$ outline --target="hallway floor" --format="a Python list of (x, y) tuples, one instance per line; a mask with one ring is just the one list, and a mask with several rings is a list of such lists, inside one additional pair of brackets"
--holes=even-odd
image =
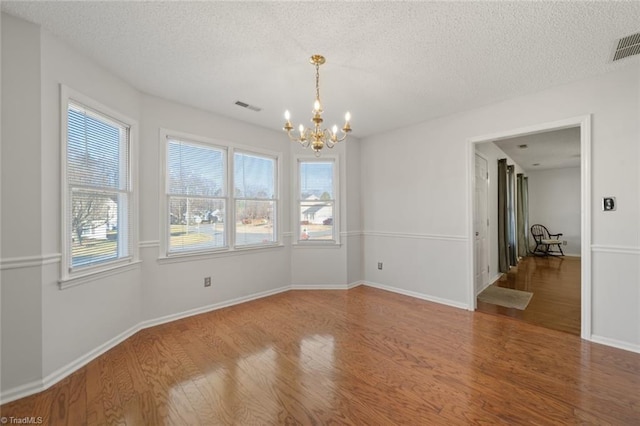
[(533, 296), (527, 308), (523, 311), (512, 308), (507, 308), (478, 301), (477, 310), (481, 312), (504, 315), (512, 317), (528, 323), (539, 325), (548, 328), (567, 332), (580, 336), (581, 292), (581, 261), (579, 257), (542, 257), (530, 256), (521, 260), (517, 267), (512, 267), (510, 271), (502, 276), (495, 284), (502, 287), (532, 292)]

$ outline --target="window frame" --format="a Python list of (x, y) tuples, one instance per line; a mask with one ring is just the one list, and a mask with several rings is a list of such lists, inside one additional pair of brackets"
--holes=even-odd
[[(335, 155), (324, 155), (320, 157), (310, 156), (296, 156), (294, 159), (294, 165), (293, 169), (295, 174), (294, 192), (292, 195), (293, 204), (292, 223), (292, 244), (297, 248), (322, 246), (327, 247), (337, 247), (341, 245), (340, 236), (340, 184), (339, 180), (340, 172), (339, 157)], [(301, 185), (300, 178), (301, 176), (301, 163), (314, 163), (333, 162), (332, 186), (333, 194), (333, 217), (332, 240), (315, 239), (303, 240), (300, 237), (300, 218), (301, 204), (304, 200), (300, 199), (301, 191)]]
[[(165, 182), (161, 193), (164, 200), (164, 220), (160, 222), (170, 226), (169, 213), (170, 199), (180, 195), (169, 193), (168, 151), (170, 141), (179, 141), (188, 144), (221, 151), (223, 159), (223, 195), (215, 197), (197, 196), (191, 198), (196, 198), (216, 200), (223, 200), (224, 204), (224, 217), (228, 219), (229, 207), (229, 156), (229, 151), (227, 147), (213, 143), (209, 143), (199, 140), (195, 140), (191, 138), (178, 137), (173, 135), (167, 135), (165, 139), (164, 149), (165, 161), (165, 167), (162, 181)], [(171, 252), (170, 245), (170, 230), (165, 228), (166, 242), (165, 248), (167, 257), (177, 256), (196, 253), (195, 254), (228, 250), (230, 239), (229, 230), (227, 226), (227, 220), (225, 220), (223, 229), (224, 243), (222, 246), (199, 249), (175, 250)]]
[[(139, 258), (138, 237), (138, 208), (137, 189), (138, 168), (134, 166), (137, 162), (138, 128), (138, 122), (122, 113), (107, 106), (90, 97), (61, 84), (60, 89), (60, 119), (61, 209), (61, 263), (59, 285), (61, 289), (85, 283), (93, 279), (98, 275), (105, 276), (123, 271), (140, 262)], [(75, 104), (109, 120), (128, 128), (128, 157), (125, 164), (119, 158), (119, 165), (120, 169), (126, 168), (127, 176), (125, 189), (110, 190), (106, 192), (117, 192), (126, 196), (125, 211), (119, 213), (118, 239), (128, 248), (128, 254), (101, 262), (73, 267), (72, 264), (73, 256), (71, 252), (72, 245), (71, 236), (73, 230), (68, 215), (72, 202), (73, 192), (70, 188), (68, 157), (68, 109), (71, 104)], [(121, 228), (120, 223), (121, 218), (127, 218), (127, 225)]]
[[(267, 247), (280, 244), (279, 231), (279, 226), (278, 226), (280, 214), (278, 201), (280, 197), (279, 178), (279, 158), (273, 154), (261, 153), (254, 150), (239, 148), (232, 148), (233, 153), (230, 153), (230, 158), (233, 158), (230, 169), (230, 173), (233, 178), (230, 184), (232, 191), (230, 195), (233, 205), (232, 209), (234, 217), (234, 224), (231, 229), (234, 250)], [(274, 210), (272, 222), (274, 227), (273, 234), (274, 241), (267, 244), (245, 244), (239, 245), (237, 241), (237, 226), (235, 221), (237, 201), (241, 200), (250, 201), (269, 201), (274, 203)], [(240, 154), (271, 159), (275, 162), (273, 174), (273, 198), (258, 198), (236, 197), (235, 192), (235, 154)]]
[[(282, 216), (281, 211), (282, 153), (207, 137), (164, 128), (160, 128), (159, 144), (160, 144), (159, 156), (161, 179), (159, 179), (159, 202), (160, 238), (159, 261), (181, 261), (181, 259), (198, 258), (209, 258), (213, 256), (224, 256), (236, 252), (243, 252), (268, 249), (283, 246), (280, 222)], [(226, 180), (224, 222), (225, 246), (198, 250), (185, 250), (170, 252), (169, 247), (169, 233), (168, 174), (168, 142), (171, 138), (218, 149), (224, 149), (226, 153), (226, 165), (225, 176)], [(245, 154), (271, 158), (275, 160), (274, 175), (274, 198), (270, 200), (274, 202), (274, 225), (275, 229), (273, 242), (269, 244), (236, 245), (235, 207), (234, 156), (236, 152)], [(228, 218), (233, 218), (231, 224)]]

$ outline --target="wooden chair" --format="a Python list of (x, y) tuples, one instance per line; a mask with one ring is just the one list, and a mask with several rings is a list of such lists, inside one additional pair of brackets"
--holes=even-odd
[(550, 234), (547, 228), (540, 224), (534, 224), (531, 228), (531, 232), (536, 244), (535, 248), (532, 253), (535, 255), (539, 255), (543, 256), (554, 255), (565, 256), (561, 248), (563, 242), (559, 239), (563, 235), (562, 233), (554, 234)]

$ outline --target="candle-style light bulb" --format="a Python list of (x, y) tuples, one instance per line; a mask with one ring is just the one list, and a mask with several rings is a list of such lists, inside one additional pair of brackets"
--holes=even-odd
[(351, 117), (351, 116), (350, 112), (346, 112), (345, 117), (345, 121), (348, 122), (350, 121)]
[(286, 110), (284, 114), (286, 120), (289, 121), (290, 117), (290, 113), (289, 110)]
[(301, 123), (299, 126), (299, 130), (301, 137), (304, 133), (304, 127)]
[(320, 110), (321, 105), (320, 104), (319, 100), (316, 99), (314, 103), (314, 110), (315, 112), (319, 112)]
[(337, 133), (338, 129), (337, 125), (333, 125), (332, 130), (333, 135), (335, 136)]

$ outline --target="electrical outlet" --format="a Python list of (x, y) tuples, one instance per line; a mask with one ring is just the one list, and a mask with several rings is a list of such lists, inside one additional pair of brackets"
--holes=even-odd
[(211, 285), (211, 277), (205, 277), (204, 280), (204, 287), (210, 287)]
[(381, 270), (383, 269), (383, 264), (382, 262), (378, 262), (378, 269)]
[(565, 240), (563, 240), (562, 243), (565, 247), (567, 245), (567, 241)]

